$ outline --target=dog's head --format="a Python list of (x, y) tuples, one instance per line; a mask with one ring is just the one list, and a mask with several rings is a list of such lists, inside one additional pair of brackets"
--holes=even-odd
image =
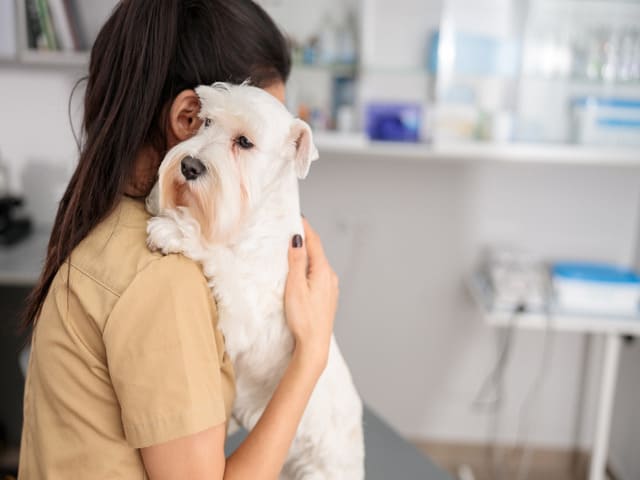
[(200, 118), (204, 122), (195, 136), (171, 149), (165, 157), (159, 170), (159, 178), (150, 203), (154, 203), (158, 214), (168, 210), (185, 210), (199, 223), (202, 236), (209, 242), (223, 242), (233, 235), (244, 219), (260, 202), (264, 194), (280, 181), (306, 177), (312, 161), (319, 158), (309, 126), (301, 120), (295, 119), (277, 99), (263, 90), (254, 86), (217, 83), (211, 86), (200, 86), (196, 90), (201, 102)]

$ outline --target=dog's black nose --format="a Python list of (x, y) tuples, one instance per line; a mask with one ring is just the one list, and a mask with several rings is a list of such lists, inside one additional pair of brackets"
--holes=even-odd
[(205, 171), (205, 167), (203, 163), (198, 159), (191, 156), (187, 156), (181, 160), (181, 171), (184, 177), (188, 180), (193, 180), (199, 177)]

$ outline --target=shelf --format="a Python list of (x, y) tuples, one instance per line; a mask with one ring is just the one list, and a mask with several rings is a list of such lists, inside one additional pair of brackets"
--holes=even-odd
[(605, 334), (615, 333), (623, 335), (640, 335), (640, 315), (632, 317), (597, 315), (578, 313), (571, 313), (555, 311), (552, 306), (548, 316), (545, 312), (527, 312), (515, 314), (513, 311), (492, 309), (490, 296), (483, 287), (483, 281), (476, 276), (468, 282), (468, 288), (485, 321), (489, 326), (498, 327), (507, 327), (511, 326), (534, 330), (544, 330), (549, 327), (554, 331), (575, 332)]
[(543, 330), (547, 328), (548, 320), (551, 328), (556, 331), (592, 333), (617, 333), (621, 335), (640, 336), (640, 318), (624, 318), (569, 314), (552, 313), (549, 321), (545, 315), (538, 313), (527, 313), (519, 314), (514, 318), (511, 312), (493, 312), (483, 311), (484, 317), (487, 324), (496, 327), (508, 327), (511, 323), (520, 328), (532, 330)]
[(613, 80), (595, 79), (568, 77), (545, 77), (540, 75), (530, 74), (523, 74), (520, 78), (520, 83), (529, 82), (533, 82), (543, 84), (559, 85), (568, 87), (585, 88), (610, 89), (614, 89), (622, 87), (629, 88), (640, 88), (640, 81), (636, 80)]
[(430, 77), (434, 75), (425, 68), (414, 67), (380, 66), (366, 66), (358, 64), (330, 64), (326, 65), (320, 64), (307, 64), (295, 62), (291, 68), (300, 71), (310, 71), (325, 72), (337, 75), (355, 75), (359, 73), (363, 75), (369, 74), (374, 75), (414, 76), (425, 77)]
[(44, 51), (24, 50), (20, 55), (18, 62), (27, 65), (60, 67), (73, 68), (88, 68), (89, 56), (89, 52), (74, 52), (52, 51)]
[(0, 67), (5, 66), (19, 68), (47, 68), (58, 69), (87, 70), (89, 61), (89, 54), (86, 52), (61, 52), (39, 51), (25, 51), (20, 53), (19, 57), (5, 57), (0, 56)]
[(0, 65), (5, 64), (14, 64), (18, 62), (17, 57), (18, 56), (0, 55)]
[(362, 157), (395, 160), (407, 160), (425, 162), (436, 162), (445, 161), (467, 163), (483, 162), (580, 165), (609, 166), (640, 166), (640, 149), (608, 147), (592, 147), (573, 145), (509, 143), (501, 144), (475, 142), (454, 144), (432, 144), (370, 141), (364, 135), (317, 132), (313, 137), (321, 155), (336, 156)]
[(358, 70), (358, 64), (329, 64), (325, 65), (321, 64), (314, 64), (294, 63), (292, 67), (295, 71), (303, 72), (307, 71), (314, 72), (322, 72), (333, 75), (353, 76), (357, 74)]
[(376, 75), (403, 76), (420, 77), (432, 77), (433, 73), (424, 68), (407, 66), (406, 67), (398, 66), (378, 66), (370, 65), (361, 67), (361, 71), (365, 74)]

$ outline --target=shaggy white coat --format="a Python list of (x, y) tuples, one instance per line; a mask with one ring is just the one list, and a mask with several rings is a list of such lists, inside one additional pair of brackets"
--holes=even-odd
[[(308, 125), (292, 117), (280, 102), (261, 89), (245, 85), (237, 86), (221, 83), (197, 88), (204, 123), (196, 135), (172, 149), (165, 158), (159, 172), (159, 181), (147, 201), (147, 208), (155, 215), (148, 224), (149, 247), (166, 253), (179, 252), (201, 263), (218, 306), (220, 327), (226, 339), (226, 348), (236, 371), (237, 395), (233, 408), (233, 418), (248, 430), (252, 429), (262, 414), (289, 362), (294, 342), (285, 320), (283, 302), (288, 267), (287, 250), (293, 234), (303, 234), (297, 180), (306, 176), (311, 162), (318, 157)], [(362, 404), (334, 338), (332, 338), (328, 364), (315, 389), (302, 419), (280, 479), (359, 480), (364, 478), (364, 449), (362, 423)], [(181, 171), (181, 160), (187, 156), (198, 158), (206, 167), (206, 173), (188, 182)], [(254, 146), (242, 149), (241, 135)]]

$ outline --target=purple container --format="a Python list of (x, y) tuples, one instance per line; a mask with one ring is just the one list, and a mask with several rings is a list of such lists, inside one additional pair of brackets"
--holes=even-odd
[(405, 142), (417, 142), (419, 141), (422, 110), (420, 104), (410, 103), (371, 103), (367, 105), (365, 114), (366, 122), (366, 132), (371, 140)]

